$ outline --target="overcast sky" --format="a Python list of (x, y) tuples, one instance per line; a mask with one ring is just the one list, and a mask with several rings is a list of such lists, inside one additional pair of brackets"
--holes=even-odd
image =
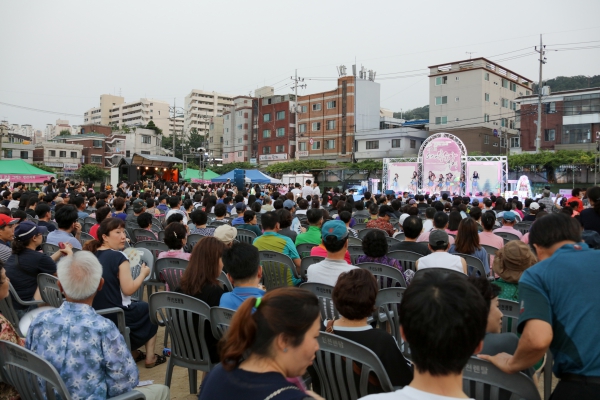
[[(99, 104), (99, 96), (104, 93), (121, 94), (128, 101), (149, 97), (183, 105), (183, 98), (194, 88), (245, 96), (260, 86), (274, 85), (278, 94), (289, 92), (290, 78), (296, 68), (309, 86), (298, 93), (305, 94), (334, 89), (337, 76), (336, 66), (344, 64), (350, 73), (353, 62), (376, 71), (381, 88), (381, 106), (396, 111), (422, 106), (428, 103), (427, 66), (469, 58), (468, 52), (474, 52), (472, 57), (486, 57), (534, 81), (538, 81), (538, 66), (536, 54), (504, 60), (532, 52), (542, 32), (549, 49), (600, 45), (600, 1), (529, 0), (492, 2), (467, 0), (453, 1), (324, 1), (312, 0), (296, 1), (157, 1), (153, 0), (101, 1), (4, 1), (0, 2), (0, 102), (66, 114), (49, 114), (0, 105), (0, 119), (7, 119), (10, 123), (31, 124), (38, 130), (62, 117), (74, 124), (82, 124), (84, 111)], [(595, 49), (548, 52), (543, 77), (600, 74), (600, 47)], [(331, 80), (308, 79), (317, 77)]]

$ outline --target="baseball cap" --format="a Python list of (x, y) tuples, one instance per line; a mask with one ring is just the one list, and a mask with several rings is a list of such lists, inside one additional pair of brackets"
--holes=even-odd
[(239, 202), (235, 204), (235, 206), (236, 210), (240, 211), (244, 211), (246, 208), (246, 204), (243, 202)]
[(24, 221), (15, 228), (14, 236), (16, 240), (23, 241), (27, 240), (31, 238), (40, 233), (40, 230), (36, 224), (32, 222), (28, 221)]
[(441, 230), (433, 230), (430, 234), (429, 239), (429, 243), (432, 247), (435, 246), (440, 246), (444, 245), (447, 246), (449, 242), (449, 237), (447, 233), (445, 231)]
[[(502, 218), (507, 221), (514, 221), (516, 217), (516, 215), (514, 212), (510, 211), (505, 211), (503, 214)], [(539, 209), (539, 204), (538, 207)]]
[(416, 204), (416, 200), (414, 198), (410, 200), (409, 199), (408, 204), (411, 205)]
[(537, 210), (541, 207), (540, 206), (537, 202), (533, 202), (531, 203), (529, 208), (532, 210)]
[(345, 239), (348, 235), (348, 231), (346, 225), (340, 220), (333, 220), (331, 221), (327, 221), (322, 227), (322, 239), (326, 241), (326, 238), (330, 236), (334, 236), (337, 240), (341, 240)]
[(146, 205), (145, 201), (140, 199), (138, 199), (133, 202), (132, 207), (135, 213), (136, 212), (141, 212)]
[(289, 200), (284, 201), (283, 206), (285, 208), (289, 210), (290, 210), (295, 207), (295, 202), (291, 200), (287, 199)]
[(406, 213), (404, 213), (400, 215), (399, 221), (400, 225), (403, 225), (404, 222), (410, 215)]
[(15, 224), (16, 223), (20, 221), (20, 219), (16, 218), (12, 218), (4, 214), (0, 214), (0, 226), (9, 225)]
[(227, 225), (221, 225), (215, 229), (213, 236), (223, 242), (224, 244), (229, 245), (234, 240), (237, 235), (237, 228)]

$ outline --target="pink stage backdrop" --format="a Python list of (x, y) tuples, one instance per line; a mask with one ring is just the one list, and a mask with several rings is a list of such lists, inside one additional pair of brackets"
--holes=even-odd
[(45, 180), (49, 180), (53, 175), (20, 175), (4, 174), (0, 174), (0, 181), (9, 181), (12, 183), (16, 182), (31, 183), (40, 183)]
[(466, 171), (467, 181), (466, 191), (467, 195), (475, 196), (482, 192), (482, 196), (488, 196), (492, 194), (499, 195), (501, 191), (500, 187), (502, 176), (502, 163), (499, 161), (467, 161)]
[(442, 191), (459, 192), (459, 183), (461, 168), (461, 153), (460, 148), (457, 143), (450, 139), (446, 138), (437, 138), (428, 143), (423, 152), (422, 186), (425, 192), (434, 193), (438, 193)]
[(418, 163), (408, 162), (403, 162), (401, 163), (391, 163), (388, 167), (388, 171), (387, 190), (392, 190), (396, 192), (407, 192), (416, 193), (418, 180), (416, 175)]

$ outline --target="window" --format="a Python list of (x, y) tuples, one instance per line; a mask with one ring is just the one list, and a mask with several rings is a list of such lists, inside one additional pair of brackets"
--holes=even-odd
[(266, 146), (264, 147), (263, 148), (263, 154), (269, 154), (271, 153), (271, 149), (270, 146)]
[(484, 75), (484, 79), (485, 81), (489, 81), (490, 79), (490, 74), (487, 72), (485, 72)]
[(435, 124), (438, 125), (443, 124), (447, 124), (447, 116), (444, 116), (440, 117), (436, 117), (435, 120)]
[(485, 96), (485, 101), (488, 102), (490, 101), (490, 97), (489, 93), (485, 93), (484, 98)]
[(435, 104), (438, 105), (447, 104), (447, 96), (439, 96), (435, 98)]
[(276, 114), (276, 120), (284, 120), (285, 118), (285, 111), (278, 111)]
[(238, 124), (237, 127), (238, 130), (241, 130), (243, 125), (242, 124)]
[(20, 151), (20, 158), (23, 159), (28, 159), (29, 157), (28, 158), (29, 152), (27, 151)]
[(77, 157), (77, 152), (71, 152), (70, 156), (72, 157), (70, 158), (77, 158), (78, 156)]
[(307, 151), (307, 142), (299, 142), (299, 151)]
[(242, 138), (238, 138), (238, 144), (241, 144), (242, 142)]
[(62, 158), (66, 158), (66, 151), (60, 151), (59, 157), (60, 156)]
[(526, 94), (528, 97), (531, 93), (529, 90), (526, 90)]
[(126, 157), (130, 157), (130, 152), (128, 149), (126, 152)]
[(312, 110), (315, 111), (320, 111), (321, 109), (321, 103), (317, 103), (312, 105)]
[(455, 102), (459, 102), (459, 97), (455, 97)]
[(332, 140), (326, 140), (325, 143), (325, 149), (335, 149), (335, 139), (330, 139)]
[(455, 78), (455, 81), (459, 81), (460, 79), (459, 75), (458, 77), (457, 75)]
[(151, 144), (151, 136), (146, 135), (142, 135), (141, 137), (142, 139), (142, 143), (145, 144)]
[(366, 148), (367, 150), (372, 149), (379, 149), (379, 141), (377, 140), (373, 141), (366, 141)]
[(414, 149), (415, 147), (416, 149), (416, 140), (410, 140), (410, 148)]
[(320, 131), (321, 129), (321, 123), (319, 122), (313, 122), (312, 125), (312, 131)]
[(302, 123), (304, 124), (299, 124), (298, 127), (298, 132), (301, 133), (305, 133), (307, 128), (306, 125), (306, 123)]
[(270, 130), (263, 130), (263, 138), (270, 138), (270, 134), (271, 134)]
[(509, 101), (509, 108), (514, 111), (516, 111), (516, 103), (512, 101)]
[(508, 125), (508, 119), (506, 118), (501, 118), (501, 127), (507, 127)]
[(336, 123), (336, 121), (334, 120), (328, 120), (326, 125), (326, 129), (328, 130), (332, 130), (335, 129)]
[(279, 137), (284, 137), (285, 135), (285, 128), (277, 128), (276, 131), (276, 136)]
[(93, 147), (96, 148), (102, 148), (102, 141), (100, 140), (93, 140)]
[(517, 85), (516, 84), (516, 83), (511, 82), (510, 85), (510, 90), (514, 92), (516, 92)]
[(271, 114), (269, 113), (263, 115), (263, 122), (270, 122), (271, 120)]
[(4, 149), (4, 158), (12, 158), (12, 149)]
[(307, 106), (305, 105), (299, 107), (299, 112), (302, 113), (306, 113), (307, 111)]
[(491, 136), (487, 135), (484, 135), (484, 144), (487, 144), (485, 145), (489, 144), (489, 137)]
[(555, 141), (555, 129), (546, 129), (545, 132), (544, 139), (546, 142)]
[(515, 124), (513, 120), (509, 120), (509, 129), (515, 129)]
[(401, 139), (392, 139), (392, 142), (391, 147), (394, 148), (400, 148), (401, 146)]
[(503, 135), (500, 139), (500, 147), (506, 147), (506, 137), (504, 136)]
[(50, 150), (49, 152), (49, 156), (54, 157), (56, 156), (56, 151), (54, 150)]
[(98, 164), (102, 163), (102, 156), (91, 155), (91, 163), (98, 163)]
[(242, 156), (242, 152), (240, 150), (238, 153), (238, 157), (241, 157)]
[(510, 140), (510, 147), (512, 148), (516, 148), (521, 147), (520, 144), (520, 137), (511, 137)]
[(502, 98), (501, 101), (501, 106), (507, 108), (509, 108), (509, 100), (505, 98)]
[(488, 114), (484, 114), (484, 122), (490, 122), (490, 115)]
[(503, 78), (502, 81), (502, 87), (505, 88), (509, 88), (509, 82), (508, 80)]
[(320, 141), (314, 141), (312, 145), (312, 150), (319, 150), (320, 148)]
[(436, 77), (436, 86), (440, 85), (444, 85), (447, 84), (447, 76), (443, 76), (441, 77)]
[(141, 151), (141, 154), (148, 155), (150, 155), (150, 151)]
[(283, 145), (280, 145), (276, 146), (276, 152), (279, 153), (284, 153), (285, 151), (285, 146)]
[(336, 108), (336, 102), (335, 100), (333, 101), (328, 101), (327, 104), (327, 109), (331, 109)]

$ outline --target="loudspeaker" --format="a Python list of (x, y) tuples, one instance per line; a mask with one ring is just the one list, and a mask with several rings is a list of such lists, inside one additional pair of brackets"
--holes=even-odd
[(440, 196), (444, 194), (446, 194), (450, 197), (451, 196), (451, 192), (449, 191), (441, 191), (440, 194)]
[(234, 183), (240, 192), (244, 189), (245, 185), (245, 170), (239, 169), (235, 169), (234, 172)]

